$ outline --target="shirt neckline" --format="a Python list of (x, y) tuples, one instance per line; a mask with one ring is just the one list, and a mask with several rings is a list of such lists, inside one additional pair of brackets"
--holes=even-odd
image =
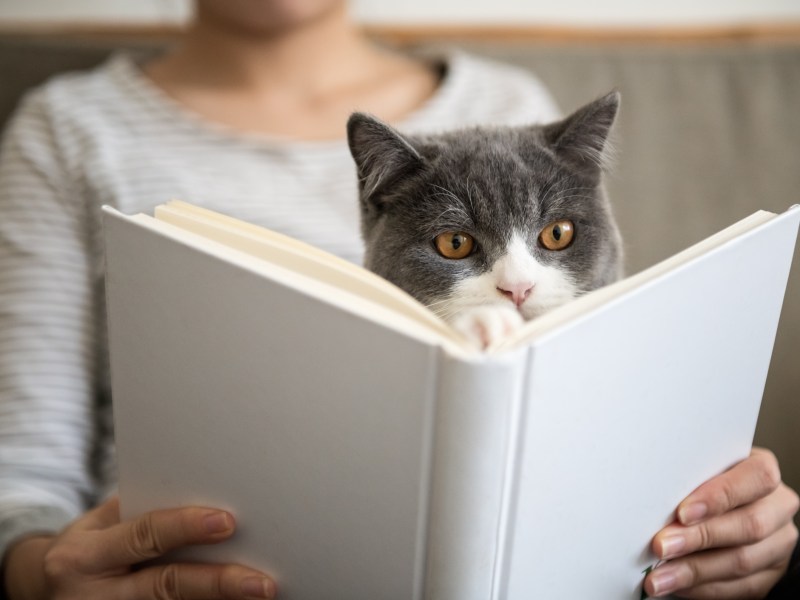
[[(146, 76), (133, 56), (121, 51), (110, 58), (108, 67), (112, 76), (126, 91), (146, 103), (148, 107), (160, 113), (174, 124), (205, 136), (229, 142), (268, 149), (288, 151), (339, 150), (347, 146), (345, 135), (340, 138), (313, 140), (301, 139), (283, 136), (241, 131), (225, 124), (208, 118), (194, 111), (169, 95)], [(424, 59), (440, 63), (443, 74), (436, 90), (422, 104), (391, 125), (403, 130), (414, 130), (447, 117), (443, 113), (453, 96), (458, 94), (465, 68), (463, 56), (456, 51)], [(341, 128), (344, 134), (344, 123)]]

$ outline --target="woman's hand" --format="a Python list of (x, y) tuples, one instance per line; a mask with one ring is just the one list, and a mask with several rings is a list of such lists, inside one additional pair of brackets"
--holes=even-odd
[(683, 598), (710, 599), (762, 599), (786, 572), (790, 556), (798, 538), (798, 531), (792, 520), (799, 507), (798, 495), (782, 483), (777, 460), (769, 450), (754, 448), (749, 458), (700, 486), (681, 503), (677, 510), (677, 521), (663, 529), (653, 538), (652, 549), (659, 558), (669, 560), (648, 575), (645, 581), (645, 591), (652, 596), (663, 596), (671, 593)]
[(154, 511), (132, 521), (120, 522), (118, 500), (113, 498), (80, 518), (55, 537), (30, 537), (15, 544), (8, 553), (5, 565), (5, 583), (10, 600), (83, 600), (115, 598), (121, 600), (158, 599), (166, 600), (272, 598), (275, 592), (274, 584), (260, 572), (237, 565), (184, 564), (174, 563), (134, 568), (139, 563), (161, 556), (167, 552), (187, 545), (212, 544), (223, 541), (232, 535), (235, 525), (233, 517), (224, 511), (201, 508), (188, 508)]

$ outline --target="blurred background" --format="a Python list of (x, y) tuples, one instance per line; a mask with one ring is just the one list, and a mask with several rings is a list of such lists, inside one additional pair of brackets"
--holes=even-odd
[[(709, 0), (702, 2), (687, 0), (674, 0), (670, 2), (638, 2), (631, 0), (609, 0), (599, 3), (588, 0), (563, 0), (557, 3), (540, 0), (501, 0), (470, 2), (455, 0), (408, 0), (401, 2), (386, 0), (353, 0), (352, 5), (353, 14), (360, 22), (371, 24), (481, 24), (514, 24), (600, 26), (685, 26), (764, 23), (773, 24), (800, 19), (800, 4), (795, 0)], [(179, 24), (186, 20), (191, 9), (188, 0), (76, 0), (0, 0), (0, 19), (19, 22)]]
[[(800, 201), (800, 3), (796, 0), (676, 0), (658, 3), (611, 0), (601, 3), (586, 0), (495, 0), (469, 3), (456, 0), (355, 0), (351, 7), (358, 21), (378, 39), (423, 53), (454, 46), (530, 69), (545, 82), (565, 112), (615, 87), (622, 92), (623, 104), (616, 137), (619, 157), (608, 185), (626, 241), (628, 272), (637, 272), (761, 208), (779, 212)], [(58, 72), (95, 65), (117, 48), (144, 53), (161, 50), (179, 31), (189, 14), (189, 2), (178, 0), (0, 0), (0, 125), (24, 90)], [(800, 256), (796, 254), (755, 442), (773, 449), (781, 460), (785, 478), (795, 489), (800, 489)], [(668, 435), (653, 429), (654, 449), (670, 450)]]

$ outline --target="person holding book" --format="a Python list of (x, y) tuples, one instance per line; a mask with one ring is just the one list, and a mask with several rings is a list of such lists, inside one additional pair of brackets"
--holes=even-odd
[[(219, 543), (232, 535), (236, 525), (231, 514), (211, 508), (187, 508), (156, 512), (131, 522), (120, 522), (116, 498), (103, 500), (114, 480), (108, 414), (99, 212), (102, 203), (135, 213), (176, 195), (304, 239), (351, 260), (360, 261), (355, 176), (343, 135), (346, 118), (355, 107), (406, 128), (422, 131), (490, 122), (512, 124), (552, 120), (559, 115), (546, 90), (529, 74), (457, 53), (431, 63), (376, 48), (350, 24), (344, 0), (197, 1), (195, 18), (181, 43), (170, 53), (142, 66), (121, 55), (89, 74), (62, 76), (27, 97), (11, 123), (0, 151), (0, 334), (0, 453), (0, 533), (5, 591), (10, 599), (119, 597), (216, 598), (273, 597), (276, 588), (268, 576), (240, 566), (165, 564), (140, 568), (139, 563), (185, 545)], [(655, 535), (655, 553), (673, 560), (648, 575), (647, 591), (660, 595), (673, 591), (695, 598), (783, 598), (797, 592), (797, 557), (790, 559), (798, 534), (792, 522), (798, 496), (781, 482), (777, 461), (770, 452), (756, 448), (750, 458), (700, 487), (677, 508), (678, 522)]]

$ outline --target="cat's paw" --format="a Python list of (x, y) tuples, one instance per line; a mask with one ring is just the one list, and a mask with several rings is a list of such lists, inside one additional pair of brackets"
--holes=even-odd
[(467, 338), (470, 344), (480, 349), (486, 349), (500, 342), (523, 325), (524, 320), (518, 310), (509, 306), (499, 305), (487, 305), (467, 308), (452, 319), (451, 324), (454, 328)]

